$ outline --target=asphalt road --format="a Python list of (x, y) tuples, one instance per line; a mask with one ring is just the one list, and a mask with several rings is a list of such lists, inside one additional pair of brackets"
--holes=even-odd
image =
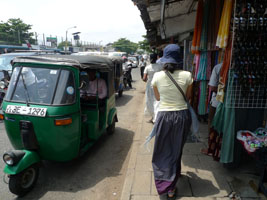
[[(136, 132), (138, 119), (143, 113), (142, 101), (144, 97), (145, 85), (140, 79), (140, 73), (139, 68), (132, 70), (133, 80), (133, 89), (124, 91), (122, 98), (116, 98), (116, 104), (118, 111), (118, 115), (119, 121), (116, 125), (116, 132), (111, 136), (104, 134), (96, 144), (81, 158), (65, 163), (49, 162), (47, 161), (43, 162), (43, 166), (40, 170), (39, 178), (35, 187), (31, 192), (21, 199), (34, 200), (38, 199), (61, 200), (75, 200), (73, 199), (86, 200), (116, 200), (120, 198), (121, 192), (123, 185), (128, 164), (131, 146), (135, 130)], [(0, 149), (1, 155), (7, 150), (12, 149), (12, 147), (5, 132), (3, 123), (0, 123)], [(0, 183), (0, 200), (8, 200), (17, 199), (16, 196), (9, 192), (8, 185), (4, 183), (1, 178)], [(0, 161), (0, 176), (3, 177), (3, 173), (4, 163), (1, 156)]]

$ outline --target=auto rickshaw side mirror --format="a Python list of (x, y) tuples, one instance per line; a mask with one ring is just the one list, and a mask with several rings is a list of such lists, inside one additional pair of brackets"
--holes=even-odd
[(79, 85), (79, 89), (87, 88), (86, 87), (87, 83), (84, 81), (82, 81), (80, 87)]

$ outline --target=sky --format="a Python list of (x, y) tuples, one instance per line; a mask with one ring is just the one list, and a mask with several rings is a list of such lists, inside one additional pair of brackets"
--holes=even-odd
[[(120, 38), (126, 38), (133, 42), (143, 41), (142, 35), (147, 34), (140, 16), (140, 12), (131, 0), (61, 0), (0, 0), (1, 5), (0, 10), (0, 21), (6, 22), (9, 18), (20, 18), (24, 23), (33, 25), (31, 32), (36, 32), (38, 36), (38, 40), (40, 43), (43, 39), (43, 34), (47, 37), (57, 37), (59, 42), (66, 37), (66, 31), (69, 27), (68, 34), (68, 39), (72, 38), (72, 33), (76, 32), (80, 32), (80, 40), (90, 43), (94, 43), (104, 45), (108, 43), (116, 41)], [(70, 28), (75, 26), (78, 28)]]

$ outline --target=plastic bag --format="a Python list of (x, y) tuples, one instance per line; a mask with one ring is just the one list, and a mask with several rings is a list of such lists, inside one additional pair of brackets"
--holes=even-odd
[(193, 141), (198, 142), (200, 137), (199, 132), (199, 123), (198, 118), (194, 110), (191, 105), (187, 102), (188, 108), (190, 112), (192, 121), (191, 128), (191, 134), (192, 132), (191, 138)]

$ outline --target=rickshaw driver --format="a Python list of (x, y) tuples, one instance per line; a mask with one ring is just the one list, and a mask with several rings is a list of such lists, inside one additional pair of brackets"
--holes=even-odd
[(83, 90), (81, 90), (81, 98), (86, 101), (90, 103), (96, 103), (96, 96), (98, 93), (99, 103), (101, 105), (105, 104), (104, 103), (103, 99), (107, 97), (107, 86), (105, 80), (101, 78), (97, 78), (96, 75), (96, 71), (94, 70), (89, 70), (87, 76), (89, 80), (89, 83), (87, 87)]

